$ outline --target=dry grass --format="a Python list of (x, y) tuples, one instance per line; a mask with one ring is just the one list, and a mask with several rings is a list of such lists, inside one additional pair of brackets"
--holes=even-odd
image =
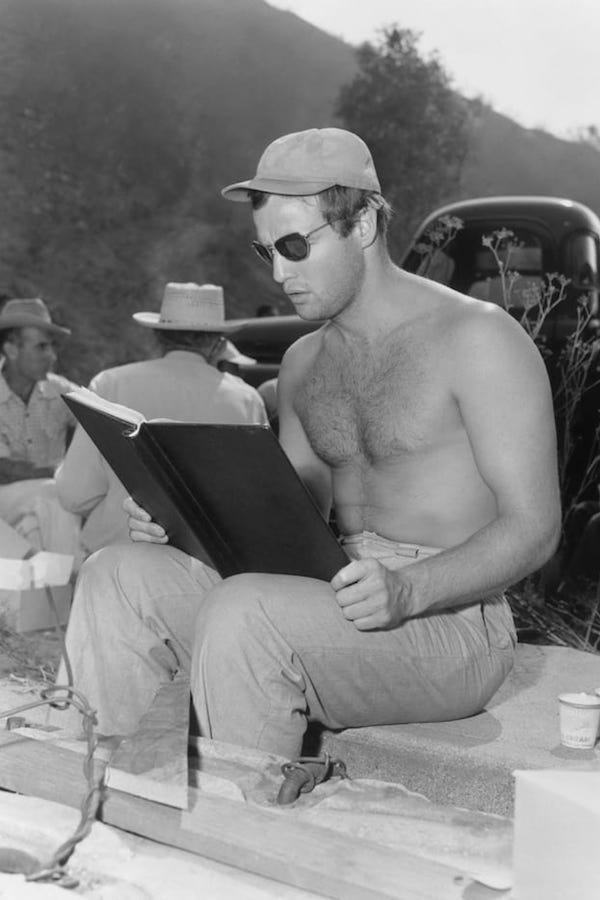
[(600, 653), (600, 585), (586, 584), (576, 591), (567, 592), (557, 592), (543, 597), (531, 581), (527, 581), (507, 591), (520, 639), (527, 642), (565, 646), (594, 653)]
[(57, 634), (53, 631), (43, 631), (18, 634), (6, 624), (5, 620), (0, 615), (0, 677), (11, 677), (54, 683), (60, 657), (60, 644)]

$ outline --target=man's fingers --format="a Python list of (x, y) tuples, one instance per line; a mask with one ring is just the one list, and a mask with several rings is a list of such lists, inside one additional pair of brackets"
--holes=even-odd
[(166, 543), (168, 539), (164, 528), (157, 523), (153, 522), (149, 514), (130, 497), (127, 497), (123, 502), (123, 508), (129, 517), (128, 522), (129, 536), (132, 541), (136, 541), (160, 543)]
[(379, 630), (385, 626), (381, 623), (374, 621), (373, 617), (369, 616), (353, 620), (353, 624), (356, 629), (360, 631), (368, 631)]
[[(133, 540), (157, 540), (163, 542), (167, 539), (165, 530), (159, 524), (152, 521), (141, 521), (136, 517), (130, 517), (128, 523), (130, 535)], [(139, 537), (144, 534), (144, 537)]]
[(387, 626), (387, 619), (381, 606), (376, 602), (376, 598), (369, 597), (363, 601), (352, 604), (348, 606), (342, 607), (341, 611), (345, 619), (353, 624), (358, 630), (365, 631), (380, 629)]
[(134, 527), (130, 526), (129, 532), (131, 541), (137, 542), (166, 543), (168, 539), (167, 536), (161, 528), (162, 534), (152, 533), (145, 531), (140, 531), (138, 527)]
[(378, 607), (371, 597), (365, 597), (352, 602), (344, 603), (339, 604), (342, 610), (344, 617), (350, 621), (354, 621), (362, 617), (372, 614)]
[(388, 579), (389, 575), (377, 560), (373, 559), (354, 560), (337, 573), (330, 583), (343, 616), (359, 630), (366, 631), (394, 627), (400, 623), (403, 618), (395, 591)]
[(150, 514), (135, 502), (132, 497), (128, 496), (123, 502), (123, 510), (131, 517), (141, 521), (150, 522), (151, 520)]
[(337, 572), (330, 582), (332, 589), (337, 592), (350, 585), (359, 581), (372, 571), (371, 560), (354, 560)]
[(336, 591), (336, 601), (341, 608), (345, 608), (354, 605), (363, 601), (372, 594), (372, 589), (362, 581)]

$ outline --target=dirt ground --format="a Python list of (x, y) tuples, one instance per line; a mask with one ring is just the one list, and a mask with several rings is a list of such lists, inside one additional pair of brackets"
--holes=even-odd
[(0, 678), (26, 679), (36, 681), (53, 683), (55, 678), (61, 653), (61, 644), (58, 634), (54, 630), (30, 632), (21, 634), (16, 633), (0, 621)]

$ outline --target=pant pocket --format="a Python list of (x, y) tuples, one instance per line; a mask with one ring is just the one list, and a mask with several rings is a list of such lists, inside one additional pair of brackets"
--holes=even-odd
[(504, 595), (499, 595), (481, 603), (481, 614), (489, 646), (495, 650), (514, 650), (517, 643), (517, 638), (511, 609)]

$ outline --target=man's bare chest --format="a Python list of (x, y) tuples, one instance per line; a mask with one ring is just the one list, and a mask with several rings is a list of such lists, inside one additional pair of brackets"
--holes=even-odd
[(370, 464), (416, 452), (436, 442), (448, 419), (453, 415), (446, 380), (443, 376), (440, 361), (434, 359), (426, 346), (412, 344), (408, 350), (405, 344), (384, 344), (378, 353), (319, 354), (301, 385), (296, 398), (296, 408), (312, 447), (319, 456), (332, 466), (341, 465), (361, 458)]

